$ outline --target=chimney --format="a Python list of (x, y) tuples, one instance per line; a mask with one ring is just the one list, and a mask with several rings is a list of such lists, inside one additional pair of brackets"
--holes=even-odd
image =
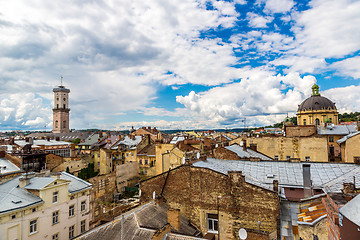
[(149, 125), (148, 130), (151, 130), (151, 126), (150, 127)]
[(310, 169), (311, 165), (309, 164), (303, 164), (303, 176), (304, 194), (304, 198), (308, 198), (312, 196), (311, 179), (311, 174)]
[(168, 222), (175, 231), (178, 231), (180, 228), (180, 211), (179, 209), (175, 209), (169, 208), (167, 211), (167, 220)]
[(56, 138), (56, 141), (60, 141), (60, 137), (58, 135)]
[(29, 137), (25, 137), (25, 142), (29, 142)]
[(29, 144), (33, 145), (34, 143), (34, 142), (33, 138), (29, 138)]
[(0, 152), (0, 158), (4, 158), (5, 156), (5, 154), (6, 152), (2, 150)]
[(50, 137), (47, 137), (47, 141), (50, 141)]
[(246, 140), (241, 141), (243, 142), (243, 150), (246, 151), (246, 147), (247, 149), (246, 144)]
[(19, 187), (22, 188), (23, 188), (29, 184), (30, 184), (30, 180), (32, 176), (33, 175), (25, 174), (23, 176), (19, 178)]
[(249, 148), (254, 151), (257, 151), (257, 144), (251, 143)]
[(278, 180), (273, 180), (273, 191), (277, 192), (277, 194), (279, 190), (278, 185)]
[(99, 134), (99, 138), (102, 138), (103, 137), (103, 133), (101, 131)]

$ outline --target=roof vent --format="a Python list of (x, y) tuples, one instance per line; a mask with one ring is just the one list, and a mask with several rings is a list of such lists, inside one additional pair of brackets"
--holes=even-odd
[(275, 176), (275, 174), (267, 174), (267, 178), (274, 178)]
[(17, 204), (21, 203), (23, 201), (19, 200), (15, 200), (17, 201), (12, 200), (12, 203)]

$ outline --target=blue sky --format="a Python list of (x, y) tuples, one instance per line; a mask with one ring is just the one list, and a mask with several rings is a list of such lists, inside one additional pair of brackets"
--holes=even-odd
[(64, 85), (70, 89), (70, 127), (75, 129), (98, 128), (123, 130), (131, 127), (154, 126), (160, 129), (241, 128), (245, 117), (248, 126), (261, 126), (281, 121), (286, 115), (295, 116), (298, 105), (311, 94), (311, 86), (316, 82), (320, 87), (321, 94), (334, 101), (340, 112), (360, 111), (360, 2), (347, 0), (321, 0), (307, 1), (277, 0), (235, 1), (175, 0), (122, 1), (118, 0), (50, 1), (41, 0), (0, 1), (0, 130), (40, 130), (52, 128), (52, 89), (60, 84), (60, 76), (64, 76)]

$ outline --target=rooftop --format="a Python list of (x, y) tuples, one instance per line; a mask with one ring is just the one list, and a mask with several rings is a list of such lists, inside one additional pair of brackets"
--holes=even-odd
[(237, 144), (232, 144), (234, 145), (226, 146), (225, 148), (235, 153), (241, 158), (258, 158), (262, 160), (272, 160), (272, 159), (261, 153), (253, 150), (249, 148), (247, 148), (244, 150), (242, 146), (240, 146)]
[[(242, 171), (246, 181), (261, 187), (272, 190), (273, 186), (273, 180), (278, 180), (280, 186), (303, 187), (303, 163), (299, 162), (269, 161), (255, 161), (233, 160), (224, 160), (209, 158), (205, 161), (199, 161), (194, 163), (193, 166), (207, 168), (227, 175), (229, 171)], [(311, 179), (314, 187), (323, 188), (325, 192), (340, 192), (343, 186), (343, 182), (353, 182), (353, 177), (355, 176), (357, 186), (360, 186), (360, 166), (354, 164), (336, 163), (327, 163), (305, 162), (310, 165)]]
[(355, 133), (357, 130), (355, 125), (338, 125), (328, 124), (326, 127), (322, 126), (318, 126), (318, 134), (321, 135), (345, 135), (343, 136), (353, 133)]

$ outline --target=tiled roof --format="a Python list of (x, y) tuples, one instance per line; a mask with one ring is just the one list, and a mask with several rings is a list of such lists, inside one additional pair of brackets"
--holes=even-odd
[(267, 157), (267, 156), (260, 153), (252, 150), (248, 148), (245, 151), (242, 147), (237, 144), (232, 144), (234, 145), (226, 146), (225, 148), (235, 153), (241, 158), (258, 158), (262, 160), (272, 160), (271, 158)]
[[(151, 202), (139, 207), (127, 214), (125, 213), (123, 221), (121, 217), (119, 217), (115, 220), (109, 223), (94, 229), (77, 238), (79, 240), (85, 239), (88, 240), (111, 239), (120, 239), (121, 235), (123, 239), (132, 240), (140, 240), (152, 239), (154, 232), (167, 224), (167, 208), (165, 204), (157, 205)], [(188, 223), (187, 219), (181, 216), (180, 219), (180, 225), (179, 236), (196, 234), (198, 231)], [(173, 239), (182, 239), (180, 238), (170, 238)], [(124, 228), (122, 230), (122, 224)]]
[(150, 144), (146, 146), (137, 153), (137, 155), (155, 156), (156, 154), (155, 144)]
[[(209, 158), (205, 161), (199, 161), (193, 164), (193, 166), (207, 168), (224, 174), (228, 174), (228, 171), (242, 171), (246, 181), (253, 184), (272, 190), (273, 180), (278, 180), (280, 185), (286, 186), (303, 187), (303, 171), (302, 167), (303, 163), (299, 162), (266, 161), (254, 161), (232, 160), (224, 160)], [(357, 181), (360, 181), (360, 167), (354, 164), (334, 163), (325, 163), (305, 162), (311, 165), (311, 178), (314, 187), (323, 187), (326, 192), (341, 192), (343, 182), (353, 182), (353, 176), (356, 176)], [(360, 182), (355, 183), (360, 185)]]
[(121, 145), (125, 145), (129, 147), (130, 148), (135, 147), (142, 141), (142, 137), (140, 136), (134, 136), (135, 139), (130, 138), (129, 136), (125, 136), (122, 140), (114, 144), (115, 145), (110, 148), (113, 149), (118, 149), (118, 146)]

